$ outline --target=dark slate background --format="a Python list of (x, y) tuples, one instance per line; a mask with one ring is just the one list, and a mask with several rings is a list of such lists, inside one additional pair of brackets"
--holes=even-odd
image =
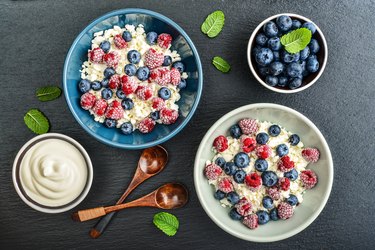
[[(127, 0), (113, 1), (0, 1), (0, 77), (1, 81), (0, 164), (0, 245), (2, 249), (83, 248), (108, 249), (113, 248), (140, 249), (163, 248), (200, 249), (301, 248), (369, 248), (375, 244), (374, 217), (373, 208), (375, 204), (374, 187), (374, 102), (375, 49), (374, 36), (375, 10), (373, 1), (299, 1), (273, 0), (245, 1), (241, 0), (215, 1), (176, 0), (162, 1)], [(54, 215), (44, 214), (33, 210), (23, 203), (14, 190), (11, 178), (12, 163), (16, 154), (22, 145), (34, 136), (23, 123), (23, 115), (29, 108), (40, 108), (49, 118), (52, 125), (51, 131), (67, 134), (77, 140), (86, 148), (94, 163), (94, 182), (89, 195), (77, 208), (84, 208), (113, 204), (122, 193), (132, 177), (140, 151), (130, 151), (111, 148), (98, 142), (83, 131), (70, 113), (63, 97), (53, 102), (41, 103), (33, 96), (37, 87), (49, 84), (61, 85), (63, 64), (66, 54), (77, 34), (96, 17), (113, 10), (128, 7), (136, 7), (150, 9), (166, 15), (181, 25), (193, 40), (201, 56), (204, 72), (204, 87), (202, 99), (194, 117), (184, 130), (164, 145), (170, 151), (170, 162), (164, 172), (143, 184), (129, 196), (129, 200), (139, 197), (168, 181), (178, 181), (186, 184), (190, 191), (191, 199), (185, 208), (173, 212), (180, 220), (180, 229), (175, 237), (166, 237), (152, 225), (152, 216), (159, 210), (148, 208), (131, 209), (120, 213), (102, 237), (96, 240), (89, 238), (88, 231), (95, 222), (77, 223), (70, 220), (70, 212)], [(321, 130), (331, 148), (334, 160), (335, 174), (331, 196), (323, 212), (306, 230), (291, 238), (277, 243), (259, 244), (239, 240), (223, 231), (211, 221), (199, 204), (193, 185), (193, 160), (201, 139), (210, 126), (224, 114), (240, 106), (259, 102), (279, 103), (300, 111), (312, 120)], [(251, 33), (258, 23), (270, 16), (282, 12), (293, 12), (309, 17), (319, 25), (326, 37), (329, 49), (328, 63), (325, 72), (314, 86), (298, 94), (284, 95), (271, 92), (260, 85), (251, 74), (247, 65), (246, 52), (247, 43)], [(226, 23), (222, 32), (216, 39), (209, 39), (200, 32), (200, 26), (206, 15), (217, 9), (222, 9), (226, 15)], [(233, 69), (229, 74), (222, 74), (211, 65), (210, 59), (217, 55), (227, 58)]]

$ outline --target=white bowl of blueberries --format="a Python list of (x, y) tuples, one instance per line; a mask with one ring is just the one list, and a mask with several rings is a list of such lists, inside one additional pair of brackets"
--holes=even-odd
[(253, 32), (249, 40), (247, 54), (249, 66), (255, 78), (265, 87), (276, 92), (283, 93), (294, 93), (299, 92), (313, 85), (319, 79), (325, 68), (327, 61), (328, 53), (327, 44), (324, 35), (317, 25), (307, 18), (300, 15), (288, 13), (283, 13), (272, 16), (261, 22)]

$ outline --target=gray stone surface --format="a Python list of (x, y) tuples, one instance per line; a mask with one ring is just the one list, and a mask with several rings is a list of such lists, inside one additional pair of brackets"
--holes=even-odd
[[(135, 0), (107, 1), (0, 1), (0, 77), (1, 81), (0, 186), (0, 245), (2, 249), (48, 249), (86, 248), (109, 249), (113, 248), (132, 249), (196, 249), (305, 248), (369, 248), (375, 244), (375, 237), (373, 208), (375, 204), (374, 158), (374, 94), (375, 57), (374, 36), (375, 9), (373, 1), (288, 1), (284, 0), (246, 1), (241, 0), (221, 1), (139, 1)], [(201, 56), (205, 75), (203, 96), (196, 114), (184, 130), (164, 145), (169, 150), (171, 158), (166, 170), (158, 176), (146, 182), (132, 193), (130, 200), (145, 194), (166, 181), (177, 181), (187, 184), (192, 198), (185, 208), (172, 212), (179, 217), (181, 225), (176, 237), (167, 237), (152, 226), (152, 216), (158, 210), (149, 208), (131, 209), (121, 212), (102, 237), (96, 241), (88, 238), (88, 231), (95, 222), (77, 223), (70, 220), (70, 212), (54, 215), (45, 214), (35, 211), (24, 204), (15, 192), (11, 178), (11, 172), (13, 160), (20, 147), (34, 136), (23, 123), (23, 115), (30, 107), (40, 108), (49, 118), (52, 125), (51, 131), (67, 134), (80, 142), (86, 148), (94, 163), (94, 181), (90, 194), (77, 208), (86, 208), (115, 202), (131, 179), (140, 152), (115, 149), (101, 144), (84, 132), (70, 113), (63, 97), (53, 102), (41, 103), (33, 96), (37, 87), (49, 84), (61, 85), (63, 63), (67, 52), (76, 35), (93, 19), (109, 11), (129, 7), (147, 8), (161, 13), (173, 19), (185, 29), (195, 43)], [(201, 138), (213, 123), (227, 112), (243, 105), (258, 102), (269, 102), (282, 104), (300, 111), (312, 120), (321, 130), (329, 144), (334, 158), (335, 174), (331, 196), (321, 215), (306, 230), (291, 238), (277, 243), (259, 244), (243, 241), (224, 232), (211, 221), (199, 204), (193, 185), (193, 160)], [(328, 64), (323, 75), (314, 86), (299, 94), (283, 95), (271, 92), (260, 85), (251, 74), (247, 65), (246, 48), (249, 36), (258, 23), (269, 16), (283, 12), (291, 12), (304, 15), (314, 20), (325, 33), (329, 48)], [(227, 16), (223, 32), (216, 39), (209, 39), (200, 33), (200, 25), (207, 14), (221, 8)], [(225, 58), (232, 64), (232, 71), (228, 74), (219, 73), (210, 63), (211, 58), (217, 54)]]

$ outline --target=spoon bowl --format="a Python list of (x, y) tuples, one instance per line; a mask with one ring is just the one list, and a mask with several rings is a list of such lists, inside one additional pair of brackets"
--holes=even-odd
[(171, 184), (166, 184), (159, 188), (156, 192), (155, 197), (156, 203), (160, 208), (167, 209), (179, 208), (184, 206), (187, 203), (188, 199), (188, 193), (186, 189), (183, 185), (176, 183), (169, 183)]

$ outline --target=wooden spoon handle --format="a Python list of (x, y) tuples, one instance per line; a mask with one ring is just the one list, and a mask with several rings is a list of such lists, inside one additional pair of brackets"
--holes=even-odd
[(104, 207), (96, 207), (98, 208), (94, 208), (83, 210), (81, 210), (77, 212), (72, 215), (73, 220), (79, 221), (81, 222), (89, 220), (100, 217), (106, 215), (106, 211)]

